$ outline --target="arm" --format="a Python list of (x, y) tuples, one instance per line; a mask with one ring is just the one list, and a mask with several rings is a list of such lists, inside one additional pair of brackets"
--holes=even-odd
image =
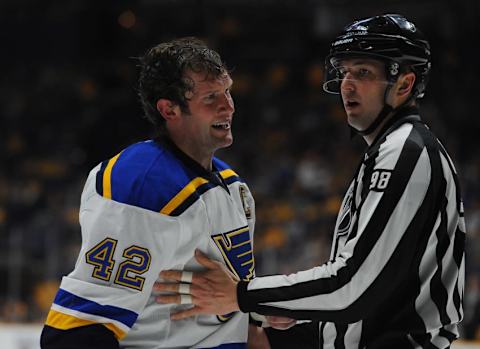
[(324, 321), (354, 322), (367, 317), (411, 279), (411, 265), (419, 248), (426, 243), (435, 223), (437, 209), (433, 205), (436, 194), (431, 184), (431, 160), (425, 146), (417, 146), (423, 142), (411, 125), (406, 125), (390, 136), (389, 142), (382, 143), (376, 154), (363, 164), (354, 184), (353, 200), (355, 208), (351, 223), (351, 227), (345, 235), (338, 238), (339, 251), (333, 260), (321, 266), (287, 276), (279, 275), (254, 279), (249, 283), (239, 282), (237, 293), (239, 306), (242, 311), (253, 311), (264, 314), (286, 316), (298, 319), (314, 319)]
[(172, 254), (177, 244), (179, 225), (177, 220), (160, 214), (106, 199), (96, 194), (94, 188), (94, 179), (92, 175), (88, 179), (82, 198), (80, 220), (82, 231), (82, 246), (74, 271), (63, 279), (48, 316), (42, 337), (42, 348), (117, 348), (119, 340), (127, 334), (146, 304), (161, 266), (183, 265), (182, 256), (173, 263)]
[[(256, 312), (261, 314), (283, 316), (298, 319), (315, 319), (325, 321), (353, 322), (365, 317), (395, 292), (408, 278), (409, 268), (419, 242), (424, 243), (435, 223), (434, 193), (430, 189), (430, 160), (425, 148), (407, 142), (412, 127), (406, 127), (398, 134), (399, 140), (391, 146), (381, 149), (375, 161), (364, 166), (363, 190), (355, 195), (357, 209), (353, 218), (351, 228), (335, 259), (321, 266), (287, 276), (279, 275), (255, 278), (249, 282), (237, 282), (222, 273), (221, 268), (204, 260), (200, 262), (211, 270), (204, 274), (194, 275), (192, 287), (193, 302), (198, 307), (187, 314), (192, 315), (196, 311), (216, 312), (220, 309), (224, 312), (240, 309), (245, 312)], [(206, 303), (205, 297), (214, 297), (215, 302)], [(165, 271), (165, 276), (175, 279), (176, 275)], [(162, 302), (175, 302), (174, 298), (163, 298)]]
[(40, 345), (42, 349), (72, 349), (89, 348), (118, 349), (119, 345), (118, 341), (113, 332), (107, 329), (104, 325), (94, 325), (84, 326), (67, 330), (60, 330), (50, 326), (45, 325), (42, 331), (40, 341)]

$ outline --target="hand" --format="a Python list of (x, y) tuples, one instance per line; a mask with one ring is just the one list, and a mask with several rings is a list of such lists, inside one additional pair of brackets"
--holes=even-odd
[(289, 328), (294, 326), (296, 324), (296, 320), (285, 317), (275, 316), (266, 316), (267, 321), (270, 326), (276, 329), (281, 330), (285, 330)]
[[(172, 320), (178, 320), (197, 315), (202, 314), (224, 315), (239, 310), (237, 299), (237, 290), (238, 278), (227, 269), (225, 265), (217, 261), (210, 259), (200, 251), (196, 249), (195, 257), (200, 264), (209, 270), (202, 272), (193, 272), (192, 279), (188, 292), (191, 298), (191, 302), (195, 307), (170, 315)], [(185, 287), (180, 288), (182, 277), (182, 271), (169, 270), (160, 272), (160, 277), (166, 280), (172, 280), (176, 283), (156, 282), (154, 286), (154, 290), (175, 293), (172, 295), (161, 295), (156, 298), (158, 303), (167, 304), (182, 304), (182, 298), (181, 293), (185, 293)]]

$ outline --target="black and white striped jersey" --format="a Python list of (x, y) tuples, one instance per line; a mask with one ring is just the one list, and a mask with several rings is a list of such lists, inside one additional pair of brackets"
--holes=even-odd
[(397, 113), (387, 124), (366, 152), (344, 198), (336, 223), (330, 261), (323, 265), (287, 276), (278, 275), (255, 278), (249, 282), (240, 282), (238, 289), (238, 301), (242, 311), (320, 321), (319, 330), (320, 348), (448, 348), (453, 340), (458, 337), (457, 325), (463, 317), (462, 303), (464, 284), (464, 256), (465, 228), (463, 206), (456, 171), (450, 158), (442, 145), (420, 118), (417, 109), (409, 108)]

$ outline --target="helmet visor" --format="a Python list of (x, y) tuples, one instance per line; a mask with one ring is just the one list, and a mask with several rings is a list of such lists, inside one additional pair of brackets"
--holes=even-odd
[(332, 58), (327, 62), (325, 77), (325, 83), (323, 84), (323, 88), (327, 93), (336, 94), (340, 93), (341, 84), (344, 82), (373, 82), (388, 85), (393, 84), (386, 79), (384, 71), (378, 73), (378, 69), (374, 69), (371, 64), (360, 59), (353, 61), (353, 64), (345, 64), (345, 61), (337, 58)]

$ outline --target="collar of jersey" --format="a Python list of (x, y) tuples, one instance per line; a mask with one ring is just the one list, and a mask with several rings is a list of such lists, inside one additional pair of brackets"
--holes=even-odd
[(398, 110), (384, 125), (372, 143), (369, 147), (369, 149), (374, 148), (378, 141), (388, 134), (391, 130), (395, 129), (400, 125), (406, 122), (413, 121), (421, 121), (419, 114), (419, 110), (417, 106), (408, 106)]
[(211, 183), (221, 186), (228, 191), (228, 188), (220, 175), (218, 170), (212, 160), (212, 167), (213, 171), (208, 171), (196, 161), (189, 156), (180, 149), (171, 139), (167, 137), (162, 137), (164, 138), (154, 140), (163, 146), (170, 151), (187, 167), (191, 170), (198, 176), (203, 178), (207, 180)]

